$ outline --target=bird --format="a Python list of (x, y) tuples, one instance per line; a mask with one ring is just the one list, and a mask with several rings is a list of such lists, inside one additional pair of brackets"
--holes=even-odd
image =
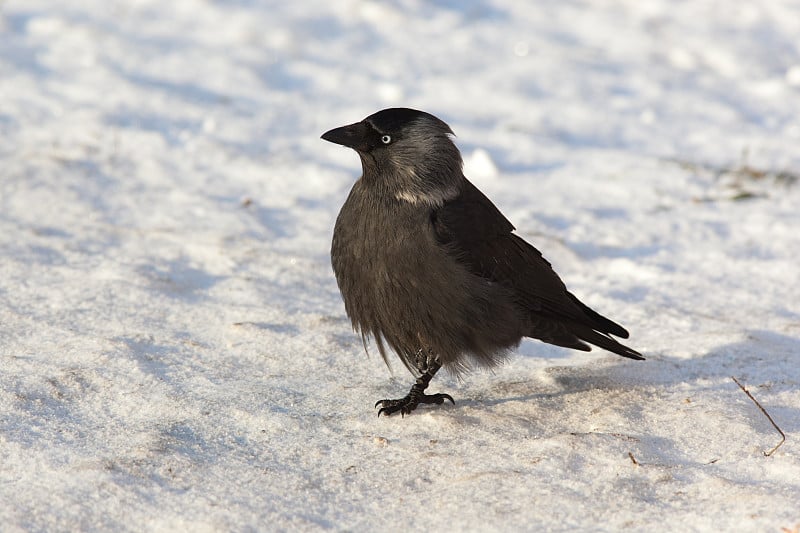
[(561, 347), (590, 352), (592, 345), (633, 360), (643, 360), (641, 353), (615, 340), (630, 337), (626, 329), (588, 307), (570, 292), (540, 251), (515, 233), (515, 227), (483, 193), (464, 176), (462, 158), (449, 125), (430, 113), (408, 108), (389, 108), (376, 112), (361, 121), (326, 131), (321, 139), (355, 150), (360, 159), (363, 174), (356, 180), (335, 221), (331, 247), (331, 262), (346, 312), (366, 351), (369, 338), (373, 340), (388, 367), (387, 345), (416, 378), (406, 397), (382, 400), (375, 403), (379, 415), (409, 414), (422, 404), (456, 403), (450, 394), (425, 392), (436, 373), (443, 367), (455, 374), (502, 363), (525, 336)]

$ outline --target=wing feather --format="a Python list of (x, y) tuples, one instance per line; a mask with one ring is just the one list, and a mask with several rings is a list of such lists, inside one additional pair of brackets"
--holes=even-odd
[(623, 356), (635, 359), (643, 359), (639, 353), (617, 342), (610, 335), (627, 338), (629, 334), (623, 327), (589, 308), (568, 291), (564, 283), (537, 249), (513, 233), (514, 227), (488, 198), (465, 178), (463, 188), (458, 196), (446, 202), (432, 213), (431, 219), (438, 242), (449, 250), (473, 274), (507, 287), (515, 296), (517, 304), (531, 315), (528, 336), (553, 344), (580, 350), (589, 350), (587, 342)]

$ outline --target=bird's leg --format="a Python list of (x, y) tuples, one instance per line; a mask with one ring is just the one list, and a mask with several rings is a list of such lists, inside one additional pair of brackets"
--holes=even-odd
[(400, 412), (402, 416), (409, 414), (420, 404), (442, 404), (446, 399), (455, 404), (451, 395), (440, 393), (430, 395), (423, 393), (436, 373), (442, 366), (436, 359), (431, 357), (421, 350), (417, 355), (417, 366), (421, 373), (420, 377), (416, 381), (409, 392), (404, 398), (398, 399), (386, 399), (376, 402), (375, 407), (381, 407), (378, 413), (378, 417), (382, 414), (389, 415)]

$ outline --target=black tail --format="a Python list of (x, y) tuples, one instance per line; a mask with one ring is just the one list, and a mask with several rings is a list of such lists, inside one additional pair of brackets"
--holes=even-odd
[(581, 302), (581, 301), (571, 293), (567, 292), (568, 295), (571, 299), (591, 320), (593, 329), (594, 329), (607, 334), (611, 334), (621, 338), (629, 338), (629, 333), (622, 326), (601, 315)]
[[(645, 358), (638, 352), (618, 342), (607, 334), (596, 330), (582, 324), (575, 324), (571, 329), (572, 333), (583, 341), (587, 342), (621, 356), (637, 360), (644, 360)], [(626, 334), (623, 337), (627, 338), (627, 332), (619, 326), (616, 326)]]

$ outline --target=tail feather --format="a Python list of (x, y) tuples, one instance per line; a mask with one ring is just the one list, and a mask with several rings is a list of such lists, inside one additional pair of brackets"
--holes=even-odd
[(621, 356), (637, 360), (644, 360), (645, 358), (637, 351), (616, 341), (608, 335), (581, 324), (576, 324), (571, 330), (578, 338), (586, 342)]
[(610, 336), (606, 331), (602, 331), (596, 322), (577, 322), (573, 320), (560, 320), (534, 315), (531, 319), (531, 324), (525, 336), (541, 340), (546, 343), (568, 348), (584, 351), (591, 351), (590, 344), (604, 349), (624, 357), (643, 361), (644, 357), (638, 352), (620, 343)]
[(618, 337), (627, 339), (629, 335), (628, 331), (620, 325), (601, 315), (583, 303), (571, 293), (567, 293), (572, 300), (594, 324), (591, 326), (596, 330), (608, 334), (614, 335)]

